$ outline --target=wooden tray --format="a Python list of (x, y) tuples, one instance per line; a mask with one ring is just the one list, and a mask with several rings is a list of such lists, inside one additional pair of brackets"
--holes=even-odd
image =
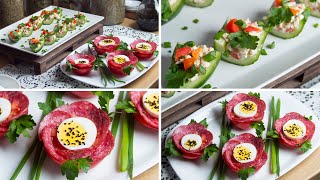
[(0, 45), (0, 53), (7, 56), (11, 64), (16, 64), (22, 61), (30, 63), (34, 65), (34, 70), (35, 74), (41, 74), (45, 72), (50, 68), (61, 61), (67, 56), (74, 50), (80, 46), (88, 41), (93, 39), (97, 36), (103, 33), (103, 25), (99, 23), (89, 28), (81, 33), (77, 36), (67, 41), (59, 47), (54, 50), (46, 55), (41, 57), (37, 56), (24, 52), (14, 49), (8, 47), (3, 45)]

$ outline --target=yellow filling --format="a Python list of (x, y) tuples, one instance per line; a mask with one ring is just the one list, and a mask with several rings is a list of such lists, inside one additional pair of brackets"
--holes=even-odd
[(115, 43), (116, 42), (112, 39), (104, 39), (106, 40), (102, 40), (99, 44), (104, 45), (114, 45)]
[(245, 114), (250, 114), (256, 111), (257, 107), (256, 104), (251, 101), (245, 101), (241, 103), (240, 107), (240, 111), (244, 113)]
[(159, 95), (156, 93), (152, 93), (154, 94), (150, 94), (145, 100), (144, 103), (146, 103), (146, 104), (153, 113), (158, 113), (159, 111)]
[(238, 161), (243, 161), (252, 159), (251, 158), (251, 152), (247, 147), (241, 146), (236, 147), (233, 151), (233, 154), (234, 158)]
[(119, 64), (122, 64), (126, 62), (126, 58), (121, 56), (115, 56), (114, 59), (115, 62)]
[(150, 45), (146, 43), (139, 43), (135, 46), (139, 49), (144, 50), (151, 50), (152, 49), (151, 45)]
[(303, 135), (303, 131), (302, 127), (294, 123), (295, 124), (293, 124), (286, 126), (284, 130), (288, 136), (295, 137), (301, 137)]
[(87, 132), (86, 132), (84, 127), (79, 123), (71, 121), (71, 122), (64, 123), (59, 127), (59, 131), (57, 132), (59, 140), (65, 145), (70, 146), (76, 146), (85, 145), (85, 143), (87, 136)]
[(186, 148), (190, 150), (191, 148), (196, 146), (197, 144), (198, 143), (194, 140), (188, 140), (185, 144), (186, 147), (188, 147)]

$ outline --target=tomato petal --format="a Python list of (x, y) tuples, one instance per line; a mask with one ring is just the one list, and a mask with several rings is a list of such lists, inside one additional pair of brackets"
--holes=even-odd
[(226, 26), (226, 30), (230, 33), (232, 33), (240, 31), (240, 27), (234, 23), (238, 20), (234, 18), (235, 19), (231, 19)]

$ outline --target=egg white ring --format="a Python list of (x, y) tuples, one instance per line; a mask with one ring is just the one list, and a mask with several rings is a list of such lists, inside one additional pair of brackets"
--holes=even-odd
[[(129, 62), (130, 60), (128, 56), (124, 55), (117, 55), (113, 57), (114, 62), (118, 64), (124, 64), (125, 62)], [(116, 58), (120, 58), (118, 57), (126, 59), (124, 60), (126, 61), (122, 63), (118, 63), (116, 60)]]
[[(75, 64), (89, 64), (89, 60), (84, 58), (81, 58), (74, 60)], [(86, 62), (84, 63), (79, 63), (82, 61)]]
[(158, 96), (159, 99), (159, 95), (157, 91), (149, 91), (145, 93), (143, 97), (143, 103), (142, 103), (144, 108), (148, 113), (150, 115), (153, 117), (158, 118), (159, 116), (159, 112), (154, 112), (148, 108), (150, 107), (145, 103), (144, 103), (147, 99), (147, 97), (151, 95), (155, 95)]
[[(148, 51), (152, 50), (152, 47), (149, 43), (143, 42), (139, 43), (137, 43), (136, 48), (141, 50)], [(143, 49), (139, 47), (140, 45), (144, 45), (148, 47), (147, 49)]]
[[(295, 119), (292, 119), (288, 121), (283, 125), (282, 130), (286, 137), (293, 140), (302, 139), (306, 134), (306, 127), (304, 123), (299, 120)], [(297, 137), (292, 137), (285, 131), (284, 131), (287, 126), (288, 126), (292, 124), (296, 124), (302, 128), (302, 132), (303, 131), (301, 136)]]
[[(200, 136), (197, 134), (188, 134), (184, 136), (183, 137), (181, 140), (181, 144), (183, 148), (190, 151), (199, 149), (200, 148), (202, 144), (202, 140), (201, 136)], [(197, 143), (196, 144), (193, 148), (192, 146), (190, 149), (184, 144), (188, 142), (188, 140), (193, 140)]]
[(253, 117), (257, 114), (258, 108), (257, 104), (252, 101), (249, 101), (250, 102), (254, 104), (255, 104), (256, 108), (255, 111), (249, 114), (242, 113), (240, 110), (240, 107), (243, 102), (247, 102), (247, 101), (243, 101), (239, 103), (234, 106), (233, 110), (236, 116), (242, 118), (246, 118)]
[(238, 160), (238, 159), (234, 157), (234, 159), (240, 163), (247, 163), (255, 160), (255, 159), (257, 155), (257, 150), (255, 146), (253, 144), (249, 143), (240, 143), (242, 144), (238, 144), (233, 150), (233, 157), (235, 152), (235, 151), (237, 147), (241, 147), (243, 146), (249, 149), (251, 153), (250, 159), (246, 160)]
[(72, 121), (75, 122), (76, 122), (82, 125), (87, 133), (87, 134), (84, 146), (83, 144), (78, 146), (72, 146), (64, 145), (64, 142), (61, 141), (59, 137), (58, 140), (63, 147), (70, 150), (78, 150), (82, 149), (89, 148), (93, 145), (97, 136), (97, 130), (96, 126), (90, 119), (82, 117), (71, 117), (73, 118), (69, 118), (61, 122), (61, 123), (58, 127), (57, 136), (58, 138), (58, 131), (59, 133), (61, 129), (60, 129), (63, 125), (64, 123), (68, 123)]
[(0, 107), (1, 111), (0, 118), (0, 122), (1, 122), (7, 119), (11, 113), (12, 107), (11, 108), (11, 103), (8, 99), (4, 98), (1, 98), (0, 96)]

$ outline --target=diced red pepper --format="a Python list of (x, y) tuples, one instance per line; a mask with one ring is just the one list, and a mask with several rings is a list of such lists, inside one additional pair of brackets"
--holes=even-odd
[(231, 19), (226, 26), (226, 30), (230, 33), (234, 33), (240, 31), (241, 30), (239, 26), (234, 23), (238, 20), (234, 18), (235, 19)]
[(246, 26), (245, 32), (254, 32), (252, 31), (260, 32), (261, 30), (262, 29), (252, 26), (248, 26), (247, 28)]

